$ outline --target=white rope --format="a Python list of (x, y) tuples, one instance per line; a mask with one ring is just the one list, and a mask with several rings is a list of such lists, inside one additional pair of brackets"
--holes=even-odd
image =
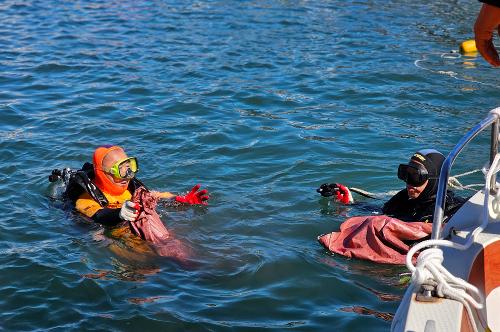
[[(414, 61), (414, 65), (418, 68), (434, 73), (442, 75), (446, 75), (452, 78), (457, 80), (462, 81), (484, 85), (496, 88), (500, 88), (500, 86), (493, 84), (485, 82), (478, 81), (465, 76), (460, 78), (459, 73), (452, 71), (447, 71), (431, 69), (424, 66), (420, 63), (428, 59), (427, 55), (422, 55), (422, 59), (418, 59)], [(462, 55), (454, 56), (450, 56), (449, 53), (441, 53), (440, 57), (446, 59), (460, 59)]]
[[(463, 304), (469, 316), (471, 323), (475, 332), (479, 332), (474, 322), (474, 318), (471, 306), (481, 311), (484, 307), (485, 300), (483, 295), (477, 287), (460, 278), (453, 276), (447, 269), (442, 266), (443, 258), (443, 253), (441, 249), (437, 248), (429, 248), (421, 252), (418, 257), (416, 266), (412, 265), (411, 258), (420, 248), (435, 245), (439, 245), (463, 250), (465, 246), (459, 245), (450, 241), (444, 240), (430, 240), (421, 243), (413, 247), (409, 252), (407, 256), (407, 265), (413, 273), (412, 278), (413, 289), (419, 289), (424, 284), (431, 284), (436, 286), (436, 295), (442, 298), (446, 298), (457, 301)], [(487, 324), (482, 312), (478, 311), (478, 315), (481, 325), (485, 328)], [(408, 265), (408, 257), (410, 257), (410, 265)]]
[(457, 178), (473, 174), (479, 172), (483, 171), (484, 174), (484, 168), (482, 169), (477, 169), (460, 174), (454, 176), (450, 176), (448, 180), (448, 186), (453, 189), (466, 190), (476, 191), (478, 190), (473, 188), (477, 187), (481, 187), (484, 185), (482, 184), (475, 184), (463, 185)]
[(500, 154), (497, 154), (486, 174), (486, 179), (484, 187), (484, 198), (482, 216), (482, 223), (467, 236), (465, 244), (462, 245), (448, 240), (437, 239), (424, 241), (412, 247), (409, 251), (406, 257), (406, 264), (408, 268), (412, 273), (412, 281), (413, 289), (419, 289), (424, 284), (436, 285), (436, 296), (455, 300), (463, 304), (468, 314), (473, 328), (477, 332), (477, 327), (474, 323), (474, 318), (471, 306), (477, 309), (479, 319), (483, 328), (487, 328), (487, 323), (482, 310), (485, 306), (485, 299), (482, 293), (478, 288), (464, 280), (454, 276), (442, 266), (443, 258), (443, 253), (441, 249), (437, 248), (429, 248), (421, 252), (418, 257), (416, 266), (413, 265), (412, 258), (421, 249), (433, 246), (437, 246), (448, 247), (460, 250), (465, 250), (471, 246), (478, 234), (482, 232), (487, 225), (489, 220), (489, 203), (490, 181), (493, 175), (497, 173), (500, 159)]
[[(460, 278), (454, 276), (442, 266), (443, 258), (442, 250), (438, 248), (430, 248), (423, 251), (418, 257), (415, 271), (412, 276), (412, 282), (418, 287), (425, 283), (430, 283), (436, 285), (436, 294), (438, 297), (445, 298), (461, 302), (467, 310), (468, 316), (473, 319), (473, 314), (471, 306), (479, 310), (484, 309), (484, 297), (479, 289)], [(476, 332), (477, 330), (475, 324), (471, 324)], [(483, 318), (481, 324), (486, 326)], [(471, 323), (475, 321), (471, 319)]]
[(456, 178), (469, 175), (479, 172), (483, 172), (485, 170), (483, 169), (474, 169), (476, 170), (469, 171), (461, 174), (455, 175), (455, 179)]

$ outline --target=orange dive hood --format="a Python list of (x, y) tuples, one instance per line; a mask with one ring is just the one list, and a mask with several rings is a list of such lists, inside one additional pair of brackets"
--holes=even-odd
[(108, 178), (102, 168), (103, 159), (112, 151), (117, 150), (124, 150), (118, 146), (112, 146), (108, 145), (99, 147), (94, 151), (93, 161), (95, 176), (94, 182), (99, 189), (104, 192), (110, 194), (114, 196), (118, 196), (122, 194), (126, 191), (128, 186), (123, 186), (116, 183)]

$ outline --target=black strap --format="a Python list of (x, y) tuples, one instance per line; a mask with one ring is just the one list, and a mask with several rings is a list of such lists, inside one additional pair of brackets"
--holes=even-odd
[(108, 201), (107, 199), (102, 192), (88, 177), (83, 171), (80, 171), (75, 174), (75, 180), (78, 184), (84, 188), (87, 193), (97, 202), (98, 202), (100, 206), (104, 207), (108, 205)]
[[(108, 200), (100, 189), (96, 186), (92, 180), (95, 176), (94, 172), (94, 168), (92, 164), (87, 162), (83, 165), (81, 169), (77, 171), (72, 171), (68, 183), (65, 194), (70, 200), (76, 201), (83, 192), (87, 192), (91, 197), (94, 200), (102, 207), (106, 207), (108, 204)], [(137, 188), (142, 186), (148, 191), (150, 190), (138, 179), (135, 176), (129, 183), (128, 190), (133, 194)]]

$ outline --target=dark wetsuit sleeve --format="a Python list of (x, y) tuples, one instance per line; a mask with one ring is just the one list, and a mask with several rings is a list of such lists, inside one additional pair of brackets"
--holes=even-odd
[(382, 212), (380, 206), (368, 202), (362, 201), (360, 202), (356, 202), (351, 205), (355, 205), (357, 209), (358, 209), (369, 215), (378, 214), (379, 214)]
[(123, 220), (119, 217), (120, 209), (103, 208), (99, 210), (92, 216), (92, 221), (108, 226), (114, 226), (122, 222)]

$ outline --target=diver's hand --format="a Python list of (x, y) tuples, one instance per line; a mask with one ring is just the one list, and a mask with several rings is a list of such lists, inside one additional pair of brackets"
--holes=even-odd
[(500, 66), (500, 61), (499, 56), (493, 44), (493, 36), (494, 30), (497, 30), (500, 36), (500, 8), (495, 6), (484, 3), (482, 6), (475, 23), (474, 28), (476, 47), (485, 60), (495, 67)]
[(139, 204), (135, 203), (131, 201), (128, 200), (123, 203), (119, 215), (121, 219), (127, 221), (131, 222), (137, 220), (139, 213), (139, 208), (140, 208)]
[(205, 194), (209, 192), (205, 189), (198, 191), (200, 187), (199, 183), (192, 188), (191, 192), (184, 196), (176, 196), (175, 199), (177, 202), (191, 204), (197, 204), (208, 205), (207, 200), (208, 202), (209, 196)]
[(345, 186), (341, 184), (335, 184), (335, 185), (338, 189), (338, 191), (336, 191), (336, 196), (338, 201), (344, 204), (352, 204), (354, 201), (351, 193), (349, 189)]

